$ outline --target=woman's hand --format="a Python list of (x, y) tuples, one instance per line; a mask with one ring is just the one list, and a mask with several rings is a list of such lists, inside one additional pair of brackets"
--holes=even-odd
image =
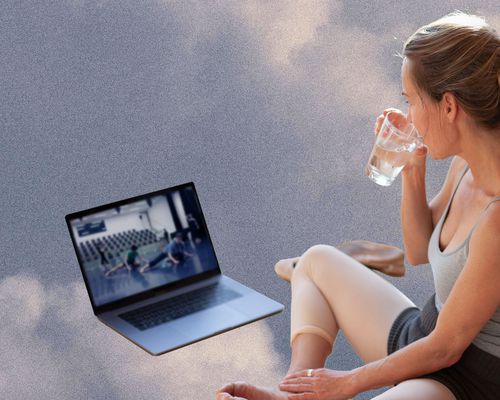
[(378, 135), (379, 131), (387, 113), (391, 112), (399, 114), (403, 116), (405, 116), (405, 115), (401, 110), (394, 108), (387, 108), (377, 117), (374, 130), (375, 135)]
[[(403, 169), (401, 173), (404, 175), (416, 169), (425, 169), (426, 157), (428, 151), (427, 146), (422, 143), (413, 153), (412, 151), (412, 156)], [(378, 135), (379, 131), (387, 113), (391, 112), (399, 114), (406, 118), (405, 114), (401, 110), (394, 108), (387, 108), (377, 117), (375, 125), (374, 130), (375, 135)]]
[(319, 400), (348, 400), (358, 393), (353, 393), (352, 386), (352, 371), (339, 371), (322, 368), (312, 370), (308, 377), (308, 370), (301, 371), (286, 376), (279, 386), (279, 390), (290, 392), (288, 399)]
[(417, 147), (415, 151), (412, 152), (412, 156), (403, 169), (400, 174), (405, 175), (417, 169), (423, 170), (425, 171), (426, 162), (426, 158), (428, 151), (427, 146), (422, 144), (421, 146)]

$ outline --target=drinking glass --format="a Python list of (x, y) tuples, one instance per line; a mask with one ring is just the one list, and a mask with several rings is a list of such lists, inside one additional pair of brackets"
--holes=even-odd
[(401, 113), (391, 111), (387, 113), (378, 133), (368, 161), (363, 172), (373, 181), (382, 186), (390, 186), (412, 156), (412, 153), (419, 147), (423, 145), (422, 139), (413, 124), (409, 123), (404, 115)]

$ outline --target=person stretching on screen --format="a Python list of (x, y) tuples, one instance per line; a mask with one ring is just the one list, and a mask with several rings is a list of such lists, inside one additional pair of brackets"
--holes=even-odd
[(167, 257), (170, 262), (175, 266), (179, 265), (183, 261), (185, 257), (193, 257), (194, 255), (186, 251), (182, 233), (178, 232), (175, 237), (169, 244), (165, 246), (160, 254), (151, 261), (145, 264), (140, 270), (141, 273), (145, 272), (154, 266), (162, 260)]
[(134, 268), (139, 268), (142, 262), (146, 261), (139, 255), (137, 246), (132, 244), (131, 248), (127, 254), (126, 259), (117, 265), (107, 272), (105, 274), (106, 277), (110, 276), (113, 273), (122, 268), (126, 267), (130, 272)]

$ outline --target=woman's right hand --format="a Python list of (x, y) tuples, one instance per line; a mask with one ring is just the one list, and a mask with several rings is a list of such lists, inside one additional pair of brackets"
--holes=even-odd
[[(428, 151), (427, 146), (422, 143), (413, 153), (412, 151), (412, 156), (401, 172), (403, 176), (408, 173), (417, 169), (425, 169), (426, 157)], [(394, 108), (387, 108), (377, 117), (374, 130), (375, 135), (378, 135), (379, 131), (387, 113), (392, 112), (402, 115), (406, 118), (406, 116), (401, 110)]]
[(374, 130), (375, 135), (377, 136), (380, 130), (382, 124), (386, 116), (389, 112), (393, 112), (404, 116), (406, 115), (400, 110), (395, 108), (387, 108), (377, 117)]

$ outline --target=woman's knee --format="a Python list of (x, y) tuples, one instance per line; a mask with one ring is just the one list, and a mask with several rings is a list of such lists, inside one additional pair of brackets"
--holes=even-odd
[(331, 245), (322, 244), (318, 244), (310, 247), (303, 255), (303, 256), (314, 259), (326, 259), (324, 258), (330, 259), (334, 256), (342, 252), (335, 247)]
[(316, 244), (316, 245), (309, 247), (302, 255), (295, 268), (294, 276), (297, 272), (299, 276), (303, 273), (312, 276), (313, 269), (321, 268), (326, 265), (329, 268), (338, 264), (337, 259), (338, 254), (342, 254), (340, 250), (333, 246), (325, 244)]
[(309, 268), (312, 266), (328, 264), (331, 264), (335, 262), (335, 257), (342, 252), (333, 246), (324, 244), (318, 244), (312, 246), (305, 251), (302, 255), (295, 269), (300, 269)]

